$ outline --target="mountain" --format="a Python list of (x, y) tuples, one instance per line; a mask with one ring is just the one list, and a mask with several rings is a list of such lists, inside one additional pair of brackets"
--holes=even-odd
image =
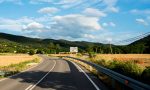
[(42, 40), (40, 39), (34, 38), (30, 38), (22, 36), (13, 35), (4, 33), (0, 33), (0, 39), (4, 39), (15, 42), (20, 43), (32, 43), (30, 42), (34, 43), (38, 43)]
[[(89, 51), (101, 53), (111, 53), (110, 50), (110, 46), (107, 44), (97, 43), (82, 41), (74, 41), (60, 40), (48, 39), (32, 38), (21, 36), (9, 34), (4, 33), (0, 33), (0, 52), (12, 52), (17, 50), (17, 51), (22, 53), (23, 52), (21, 51), (26, 52), (31, 49), (36, 49), (44, 51), (48, 53), (55, 52), (57, 48), (62, 48), (58, 51), (64, 52), (69, 51), (69, 47), (79, 47), (79, 51), (82, 52)], [(128, 45), (120, 46), (118, 46), (112, 45), (113, 53), (150, 53), (150, 43), (149, 45), (150, 40), (150, 36), (149, 36), (142, 39), (136, 41)]]
[(129, 46), (139, 46), (143, 47), (144, 51), (143, 49), (143, 53), (150, 53), (150, 35), (148, 35), (148, 36), (134, 42), (128, 45)]
[(13, 34), (0, 33), (0, 39), (3, 40), (1, 39), (5, 40), (3, 39), (18, 43), (25, 44), (44, 44), (45, 45), (50, 43), (59, 44), (64, 47), (76, 46), (81, 48), (85, 48), (87, 46), (93, 44), (97, 44), (98, 45), (101, 43), (94, 43), (82, 41), (73, 41), (61, 40), (47, 39), (32, 38), (22, 36), (12, 35)]
[(0, 37), (1, 47), (2, 49), (2, 43), (3, 45), (7, 43), (8, 45), (9, 43), (8, 47), (12, 47), (12, 45), (17, 44), (18, 47), (21, 47), (22, 45), (22, 48), (27, 49), (29, 48), (24, 48), (27, 47), (31, 47), (28, 49), (34, 48), (35, 49), (39, 48), (48, 49), (51, 42), (52, 43), (55, 45), (57, 44), (60, 45), (60, 46), (63, 52), (64, 51), (69, 51), (69, 47), (79, 47), (79, 50), (85, 50), (87, 46), (88, 47), (90, 45), (103, 45), (99, 43), (94, 43), (82, 41), (72, 41), (62, 40), (46, 39), (32, 38), (21, 36), (9, 34), (4, 33), (0, 33)]
[(144, 43), (142, 44), (150, 45), (150, 35), (148, 35), (148, 36), (134, 42), (130, 44), (130, 45)]

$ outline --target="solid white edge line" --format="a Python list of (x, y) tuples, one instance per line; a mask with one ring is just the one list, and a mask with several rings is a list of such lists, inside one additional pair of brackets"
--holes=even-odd
[[(56, 61), (54, 59), (55, 63), (51, 69), (50, 69), (48, 73), (43, 76), (36, 84), (31, 87), (30, 86), (25, 89), (25, 90), (31, 90), (39, 84), (49, 73), (53, 70), (56, 65)], [(29, 87), (30, 87), (31, 88), (29, 88)], [(27, 89), (27, 88), (28, 88), (28, 89)]]
[(30, 85), (29, 87), (24, 90), (27, 90), (34, 85)]
[(36, 67), (42, 63), (43, 63), (44, 60), (41, 61), (41, 62), (34, 66), (32, 66), (29, 68), (23, 71), (22, 71), (19, 73), (9, 76), (3, 79), (0, 79), (0, 82), (8, 79), (12, 77), (20, 74), (30, 70)]
[(79, 67), (80, 66), (75, 63), (71, 61), (69, 62), (72, 62), (82, 73), (83, 71), (83, 73), (92, 84), (95, 88), (97, 90), (101, 90), (92, 80), (85, 72), (84, 70)]

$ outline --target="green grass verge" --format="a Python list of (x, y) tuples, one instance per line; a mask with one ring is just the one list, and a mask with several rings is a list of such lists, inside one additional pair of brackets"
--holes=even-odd
[(150, 78), (150, 67), (146, 67), (146, 68), (143, 67), (138, 65), (136, 62), (132, 61), (128, 61), (124, 62), (115, 60), (96, 60), (90, 59), (90, 61), (97, 64), (112, 70), (119, 73), (132, 78), (143, 82), (149, 84), (150, 84), (150, 83), (148, 79)]

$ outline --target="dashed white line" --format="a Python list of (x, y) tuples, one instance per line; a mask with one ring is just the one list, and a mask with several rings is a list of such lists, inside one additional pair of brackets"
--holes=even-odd
[(84, 70), (80, 68), (77, 64), (71, 61), (79, 70), (83, 73), (92, 84), (95, 88), (97, 90), (101, 90), (92, 80), (84, 71)]
[(49, 71), (49, 72), (42, 77), (37, 83), (31, 86), (31, 85), (24, 90), (31, 90), (39, 84), (49, 73), (53, 70), (56, 65), (56, 61), (54, 59), (54, 63), (55, 62), (53, 66)]

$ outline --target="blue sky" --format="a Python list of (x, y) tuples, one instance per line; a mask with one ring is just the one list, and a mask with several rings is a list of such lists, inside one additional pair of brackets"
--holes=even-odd
[(116, 44), (115, 42), (122, 40), (123, 40), (137, 36), (150, 31), (150, 0), (0, 0), (0, 32), (8, 33), (12, 34), (28, 36), (29, 37), (42, 38), (63, 39), (75, 41), (79, 40), (80, 41), (84, 41), (97, 42), (106, 43), (110, 42)]

